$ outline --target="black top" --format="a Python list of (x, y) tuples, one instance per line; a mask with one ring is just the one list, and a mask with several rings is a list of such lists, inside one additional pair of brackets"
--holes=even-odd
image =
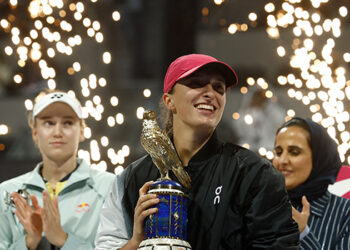
[[(188, 192), (189, 196), (188, 219), (188, 236), (187, 240), (191, 245), (193, 249), (269, 249), (299, 249), (299, 233), (297, 224), (291, 218), (291, 205), (285, 188), (283, 176), (273, 167), (269, 161), (259, 157), (254, 153), (239, 146), (218, 141), (215, 134), (204, 147), (192, 158), (186, 168), (191, 178), (191, 188)], [(150, 180), (156, 180), (159, 176), (158, 169), (153, 165), (152, 158), (148, 156), (133, 163), (126, 169), (125, 178), (125, 194), (123, 198), (123, 204), (128, 212), (129, 221), (133, 221), (134, 211), (138, 198), (138, 191), (144, 183)], [(172, 174), (171, 179), (177, 180)]]

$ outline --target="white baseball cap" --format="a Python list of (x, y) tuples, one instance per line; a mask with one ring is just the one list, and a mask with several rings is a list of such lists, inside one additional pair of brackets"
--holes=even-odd
[(80, 120), (81, 119), (83, 118), (82, 113), (82, 108), (80, 104), (75, 98), (71, 97), (66, 93), (62, 92), (55, 92), (47, 94), (39, 99), (35, 104), (33, 109), (33, 113), (32, 117), (33, 119), (42, 111), (48, 106), (56, 102), (61, 102), (66, 104), (70, 106), (76, 114)]

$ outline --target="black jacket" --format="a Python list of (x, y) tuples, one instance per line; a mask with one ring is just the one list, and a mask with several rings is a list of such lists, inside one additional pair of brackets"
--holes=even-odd
[[(188, 219), (188, 236), (187, 241), (191, 244), (192, 248), (200, 250), (207, 249), (213, 250), (222, 249), (299, 249), (299, 228), (292, 218), (290, 201), (285, 190), (284, 179), (282, 175), (274, 169), (270, 162), (258, 156), (254, 153), (239, 146), (228, 143), (221, 143), (214, 135), (208, 142), (190, 161), (186, 168), (192, 180), (191, 188), (188, 192), (189, 196)], [(133, 221), (134, 209), (138, 199), (138, 191), (144, 183), (150, 180), (155, 180), (160, 176), (149, 155), (133, 163), (126, 169), (125, 178), (125, 194), (123, 200), (123, 204), (128, 212), (129, 221)], [(175, 176), (170, 176), (175, 180)]]

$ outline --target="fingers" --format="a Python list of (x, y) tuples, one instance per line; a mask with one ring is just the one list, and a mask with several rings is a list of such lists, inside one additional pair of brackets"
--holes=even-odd
[(135, 208), (134, 217), (134, 221), (133, 238), (139, 240), (139, 244), (144, 237), (144, 222), (146, 217), (157, 212), (159, 208), (153, 207), (151, 207), (159, 203), (159, 199), (156, 194), (145, 194), (141, 196), (140, 196), (136, 206)]
[(159, 199), (157, 194), (147, 194), (148, 189), (149, 191), (150, 186), (153, 182), (154, 181), (151, 181), (147, 182), (140, 188), (139, 193), (139, 198), (136, 205), (134, 213), (134, 222), (133, 233), (132, 240), (133, 238), (136, 243), (137, 242), (136, 246), (137, 245), (143, 240), (144, 236), (144, 221), (146, 217), (157, 212), (159, 208), (153, 207), (151, 207), (159, 203)]
[(139, 190), (139, 198), (136, 205), (135, 210), (135, 216), (137, 217), (141, 216), (141, 218), (144, 218), (151, 214), (156, 212), (157, 210), (156, 208), (152, 208), (148, 210), (146, 210), (150, 207), (159, 203), (159, 199), (158, 199), (156, 194), (147, 194), (148, 191), (153, 182), (154, 181), (147, 181)]
[(145, 194), (146, 194), (149, 189), (149, 188), (153, 182), (154, 181), (149, 181), (147, 182), (141, 187), (139, 191), (139, 195), (140, 197)]
[(53, 219), (59, 222), (60, 215), (59, 213), (58, 202), (58, 198), (56, 195), (52, 201), (51, 198), (49, 194), (45, 189), (43, 192), (43, 204), (42, 214), (43, 218), (46, 222), (50, 222), (51, 221), (48, 221)]
[(30, 198), (32, 202), (32, 204), (35, 210), (40, 210), (41, 208), (35, 195), (31, 195)]
[(292, 216), (294, 217), (300, 213), (299, 211), (292, 206)]
[[(14, 212), (17, 217), (23, 226), (24, 229), (30, 237), (31, 238), (35, 239), (35, 241), (40, 241), (42, 229), (42, 224), (40, 215), (38, 211), (34, 211), (33, 209), (21, 195), (17, 193), (13, 193), (10, 195), (12, 195), (14, 202), (16, 206), (16, 210)], [(36, 198), (34, 195), (31, 195), (31, 199), (34, 207), (41, 209)]]
[(25, 203), (26, 205), (27, 203), (21, 195), (16, 192), (13, 192), (11, 195), (15, 203), (15, 204), (17, 208), (17, 204), (20, 207), (25, 207)]
[(56, 215), (57, 210), (55, 204), (54, 206), (54, 202), (51, 199), (49, 194), (47, 190), (44, 190), (43, 193), (43, 204), (42, 215), (45, 222), (48, 223), (50, 219), (54, 218)]
[[(142, 217), (146, 217), (148, 215), (144, 216), (144, 214), (148, 214), (148, 212), (143, 213), (145, 210), (154, 205), (158, 204), (159, 202), (159, 200), (156, 194), (147, 194), (142, 196), (141, 196), (138, 201), (137, 205), (135, 209), (135, 215), (138, 216), (142, 214), (142, 212), (143, 214)], [(152, 208), (156, 213), (157, 209), (155, 209)]]
[(24, 219), (25, 219), (21, 212), (20, 212), (17, 210), (14, 211), (14, 212), (17, 217), (22, 224), (23, 224)]
[(146, 218), (151, 215), (157, 213), (158, 209), (159, 208), (154, 207), (156, 208), (152, 208), (144, 210), (140, 213), (138, 219), (143, 222), (145, 219)]
[(139, 198), (135, 208), (135, 214), (134, 212), (135, 220), (141, 222), (139, 223), (143, 222), (146, 217), (157, 212), (159, 210), (156, 208), (152, 207), (159, 203), (158, 195), (154, 194), (147, 194), (147, 192), (152, 184), (153, 182), (154, 181), (150, 181), (148, 182), (147, 182), (140, 188), (139, 193)]
[(303, 196), (302, 199), (302, 211), (300, 212), (292, 206), (292, 216), (295, 221), (298, 225), (300, 232), (303, 232), (307, 224), (310, 213), (310, 205), (305, 196)]
[(59, 197), (55, 196), (53, 202), (53, 204), (56, 210), (59, 211), (58, 206), (58, 198)]
[(45, 190), (41, 193), (43, 193), (43, 206), (41, 210), (42, 217), (45, 222), (47, 218), (48, 203), (46, 193), (47, 195), (47, 191)]
[(44, 223), (44, 228), (46, 228), (46, 225), (50, 217), (51, 208), (50, 210), (51, 201), (50, 196), (46, 190), (44, 190), (43, 193), (43, 201), (42, 216)]
[(48, 241), (52, 244), (60, 247), (64, 245), (68, 236), (63, 230), (61, 224), (59, 211), (58, 204), (58, 199), (56, 195), (53, 200), (51, 198), (47, 190), (43, 190), (43, 204), (42, 212), (43, 226), (43, 230)]
[(303, 196), (302, 199), (302, 204), (303, 206), (302, 213), (305, 214), (309, 215), (310, 213), (310, 205), (308, 201), (307, 200), (306, 196)]
[(27, 202), (24, 199), (21, 195), (15, 192), (11, 194), (11, 195), (15, 204), (17, 210), (16, 210), (19, 217), (24, 218), (26, 214), (26, 212), (28, 208), (31, 209)]
[[(56, 207), (53, 200), (51, 200), (51, 198), (47, 190), (44, 190), (43, 193), (43, 201), (45, 210), (52, 211), (56, 211)], [(57, 200), (57, 197), (53, 198)]]

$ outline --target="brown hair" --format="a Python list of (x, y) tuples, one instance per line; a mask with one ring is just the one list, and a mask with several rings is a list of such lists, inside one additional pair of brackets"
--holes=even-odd
[(173, 135), (173, 115), (171, 111), (166, 107), (162, 99), (159, 102), (160, 114), (158, 117), (165, 131), (169, 137), (172, 137)]
[[(160, 114), (158, 117), (165, 131), (169, 137), (173, 137), (173, 115), (172, 111), (167, 108), (164, 103), (162, 97), (159, 102)], [(175, 83), (174, 85), (168, 93), (171, 94), (175, 93), (174, 92), (174, 89)]]

